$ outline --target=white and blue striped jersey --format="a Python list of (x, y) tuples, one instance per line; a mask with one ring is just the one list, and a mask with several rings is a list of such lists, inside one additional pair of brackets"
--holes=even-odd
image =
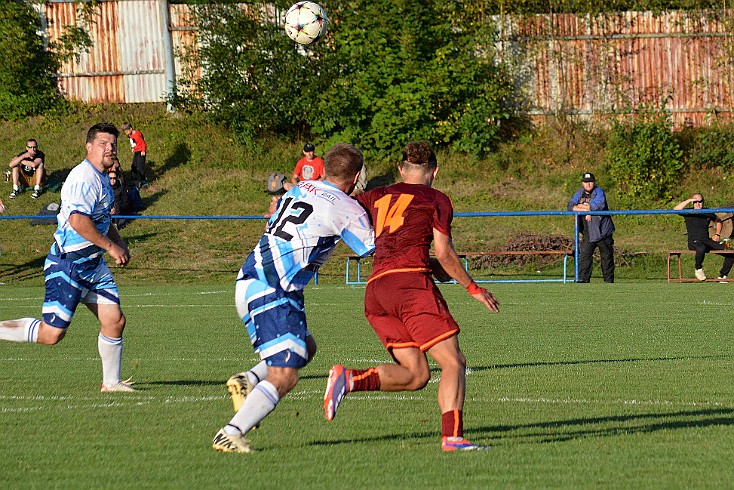
[(339, 241), (343, 240), (358, 256), (366, 256), (374, 251), (374, 234), (368, 214), (356, 201), (332, 184), (324, 181), (302, 181), (283, 196), (279, 202), (277, 210), (270, 219), (266, 231), (244, 264), (238, 276), (238, 280), (250, 278), (264, 282), (274, 287), (278, 286), (285, 291), (303, 290), (320, 266), (325, 262)]
[(54, 242), (49, 253), (56, 256), (66, 254), (71, 257), (73, 261), (79, 263), (94, 259), (103, 255), (105, 251), (77, 233), (70, 225), (69, 218), (74, 213), (79, 213), (90, 218), (93, 222), (98, 232), (104, 235), (108, 233), (111, 221), (110, 215), (114, 202), (114, 193), (110, 183), (108, 175), (97, 170), (92, 163), (85, 159), (70, 172), (61, 190), (61, 205), (57, 218), (57, 229), (54, 235)]

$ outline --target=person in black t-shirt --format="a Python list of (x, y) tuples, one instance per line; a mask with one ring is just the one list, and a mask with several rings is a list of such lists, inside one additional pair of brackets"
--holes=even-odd
[[(724, 245), (718, 242), (722, 227), (722, 221), (713, 213), (698, 213), (694, 214), (681, 214), (684, 218), (688, 235), (688, 249), (696, 251), (695, 262), (695, 277), (703, 282), (707, 279), (703, 269), (703, 263), (706, 253), (712, 250), (724, 250)], [(684, 210), (689, 204), (693, 204), (693, 210), (704, 210), (704, 197), (699, 193), (692, 195), (692, 198), (682, 201), (673, 208), (676, 210)], [(720, 271), (719, 279), (725, 279), (728, 275), (734, 263), (734, 255), (725, 256), (722, 267)], [(709, 237), (709, 227), (711, 222), (715, 223), (716, 232), (713, 236), (713, 239)]]
[(34, 185), (34, 189), (32, 194), (32, 198), (37, 199), (42, 192), (41, 187), (45, 178), (45, 154), (38, 149), (38, 142), (34, 139), (27, 140), (26, 149), (11, 160), (9, 164), (12, 174), (13, 190), (9, 196), (12, 200), (22, 192), (23, 188), (20, 184)]

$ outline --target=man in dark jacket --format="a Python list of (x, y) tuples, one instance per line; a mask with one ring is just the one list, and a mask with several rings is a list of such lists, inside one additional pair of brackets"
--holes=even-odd
[[(582, 238), (579, 253), (579, 283), (589, 283), (591, 275), (594, 249), (599, 248), (601, 257), (601, 267), (605, 283), (613, 283), (615, 267), (614, 258), (614, 244), (613, 235), (615, 228), (610, 215), (597, 216), (586, 215), (578, 217)], [(570, 199), (566, 208), (570, 211), (607, 211), (608, 207), (604, 191), (595, 184), (595, 176), (589, 172), (583, 174), (582, 181), (582, 186)]]

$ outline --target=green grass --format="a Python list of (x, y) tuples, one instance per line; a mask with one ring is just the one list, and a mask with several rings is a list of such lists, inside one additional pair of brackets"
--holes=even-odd
[[(223, 381), (256, 361), (233, 305), (233, 285), (224, 286), (123, 286), (121, 290), (127, 321), (123, 374), (135, 376), (139, 394), (99, 394), (101, 369), (96, 349), (97, 324), (87, 310), (79, 311), (67, 337), (55, 347), (0, 342), (0, 484), (4, 488), (58, 487), (67, 488), (491, 488), (495, 487), (570, 488), (719, 488), (734, 480), (734, 383), (734, 337), (728, 317), (734, 306), (734, 289), (728, 284), (668, 284), (657, 282), (577, 285), (571, 284), (490, 285), (502, 304), (501, 314), (489, 314), (455, 285), (441, 287), (462, 330), (461, 343), (469, 365), (465, 426), (468, 438), (494, 447), (488, 453), (442, 454), (439, 449), (439, 415), (436, 403), (437, 371), (424, 391), (398, 394), (377, 393), (349, 395), (333, 423), (325, 422), (321, 406), (326, 372), (335, 361), (362, 368), (389, 359), (362, 315), (363, 289), (333, 285), (313, 287), (306, 292), (309, 325), (321, 348), (311, 365), (303, 370), (301, 382), (251, 437), (254, 455), (220, 454), (209, 448), (213, 435), (232, 415)], [(43, 288), (0, 285), (0, 319), (39, 315)]]

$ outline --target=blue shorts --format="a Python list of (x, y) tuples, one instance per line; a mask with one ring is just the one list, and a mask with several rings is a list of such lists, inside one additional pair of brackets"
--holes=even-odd
[(303, 295), (302, 291), (286, 292), (279, 288), (274, 288), (264, 282), (254, 279), (240, 279), (236, 284), (235, 301), (238, 313), (245, 325), (255, 352), (271, 366), (301, 369), (309, 362), (305, 338), (311, 334), (307, 329)]
[(44, 269), (46, 291), (42, 310), (44, 323), (55, 327), (67, 329), (71, 322), (78, 303), (99, 304), (120, 304), (119, 294), (113, 275), (102, 258), (93, 261), (80, 264), (49, 254), (46, 259)]

